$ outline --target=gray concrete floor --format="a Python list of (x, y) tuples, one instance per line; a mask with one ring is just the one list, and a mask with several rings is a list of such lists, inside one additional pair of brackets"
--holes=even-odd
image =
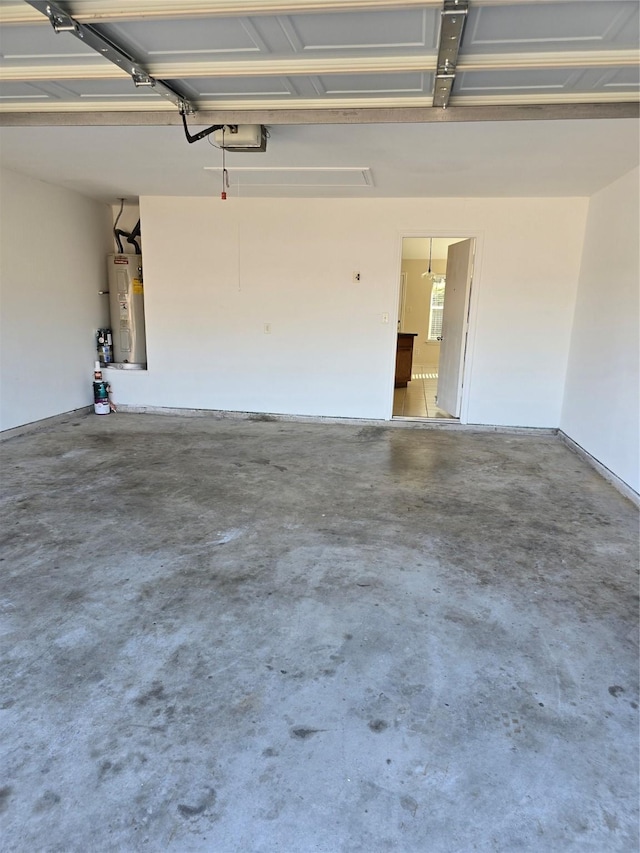
[(140, 415), (91, 416), (4, 442), (1, 661), (0, 847), (4, 851), (209, 851), (216, 853), (332, 853), (512, 851), (636, 851), (638, 847), (638, 520), (635, 508), (555, 437)]

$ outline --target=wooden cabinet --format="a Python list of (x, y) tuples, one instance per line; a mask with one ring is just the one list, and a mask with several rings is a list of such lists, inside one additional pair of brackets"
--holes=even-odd
[(418, 333), (409, 333), (399, 332), (397, 336), (397, 345), (395, 375), (395, 387), (406, 387), (411, 378), (414, 340)]

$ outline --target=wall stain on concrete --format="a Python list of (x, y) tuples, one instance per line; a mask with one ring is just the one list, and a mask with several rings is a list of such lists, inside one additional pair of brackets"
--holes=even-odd
[(34, 806), (34, 812), (40, 812), (48, 810), (54, 807), (61, 802), (61, 796), (52, 791), (46, 791), (38, 800)]
[(8, 808), (8, 801), (13, 791), (10, 786), (3, 786), (0, 790), (0, 813)]
[(146, 692), (142, 694), (135, 699), (135, 704), (144, 707), (152, 700), (162, 700), (166, 698), (164, 694), (164, 687), (161, 681), (155, 681), (150, 689)]
[(324, 730), (309, 728), (302, 727), (298, 727), (291, 730), (291, 737), (303, 740), (308, 738)]
[(217, 799), (216, 789), (208, 788), (204, 797), (195, 806), (182, 803), (177, 806), (178, 811), (184, 818), (193, 818), (202, 815), (214, 806)]

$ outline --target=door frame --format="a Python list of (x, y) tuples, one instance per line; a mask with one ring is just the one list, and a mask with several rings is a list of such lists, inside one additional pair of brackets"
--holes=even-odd
[(399, 332), (402, 327), (405, 313), (406, 291), (407, 274), (401, 271), (400, 274), (400, 283), (398, 295), (398, 316), (396, 326)]
[[(462, 375), (462, 393), (460, 417), (457, 421), (462, 424), (468, 423), (468, 414), (474, 362), (479, 296), (481, 283), (484, 231), (461, 228), (435, 229), (421, 228), (398, 231), (396, 258), (395, 311), (395, 324), (392, 328), (397, 329), (401, 274), (402, 270), (402, 246), (404, 238), (417, 237), (425, 238), (471, 239), (475, 240), (475, 249), (471, 291), (469, 300), (467, 337)], [(393, 420), (393, 384), (392, 382), (389, 397), (388, 419)], [(390, 364), (394, 364), (397, 336), (393, 340), (393, 353), (390, 353)]]

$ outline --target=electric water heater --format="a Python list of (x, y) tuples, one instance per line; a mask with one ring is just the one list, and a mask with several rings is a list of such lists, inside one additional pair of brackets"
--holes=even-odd
[(147, 367), (144, 306), (144, 296), (141, 254), (112, 254), (108, 256), (109, 292), (114, 363), (127, 367), (142, 369)]

